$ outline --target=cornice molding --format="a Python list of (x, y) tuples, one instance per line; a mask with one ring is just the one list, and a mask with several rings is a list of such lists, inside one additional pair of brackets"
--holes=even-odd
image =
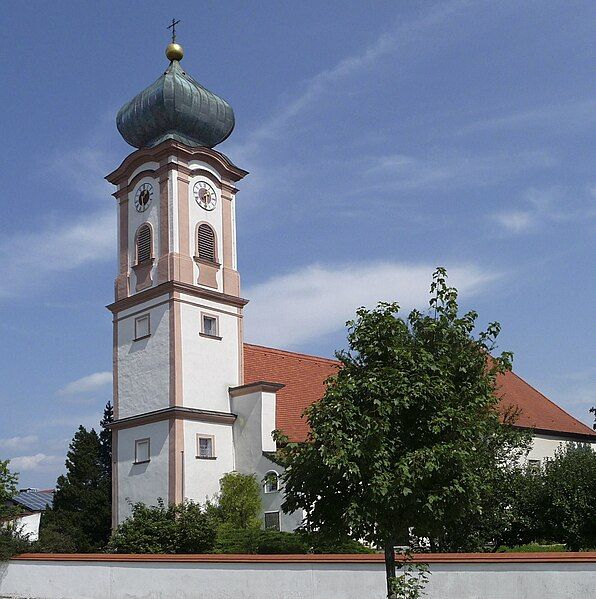
[[(122, 184), (123, 180), (140, 165), (149, 160), (159, 162), (166, 160), (170, 164), (168, 159), (171, 155), (185, 160), (200, 159), (214, 167), (219, 172), (234, 182), (238, 181), (246, 176), (249, 172), (234, 165), (227, 156), (215, 150), (205, 147), (192, 148), (174, 140), (169, 139), (152, 148), (144, 148), (135, 151), (125, 158), (118, 168), (104, 178), (114, 185)], [(187, 169), (192, 172), (186, 165), (176, 163), (177, 167)]]
[(176, 406), (166, 408), (113, 421), (108, 427), (113, 430), (119, 430), (156, 422), (167, 420), (187, 420), (232, 425), (236, 419), (236, 414)]
[(286, 386), (284, 384), (265, 381), (257, 381), (254, 382), (234, 387), (230, 387), (228, 390), (230, 397), (235, 397), (242, 396), (257, 392), (270, 392), (275, 393)]
[(188, 294), (193, 296), (218, 302), (239, 308), (243, 308), (247, 304), (249, 300), (217, 291), (204, 288), (176, 281), (168, 281), (117, 301), (105, 307), (114, 314), (130, 308), (149, 300), (163, 295), (170, 294), (170, 300), (174, 299), (172, 296), (175, 292)]

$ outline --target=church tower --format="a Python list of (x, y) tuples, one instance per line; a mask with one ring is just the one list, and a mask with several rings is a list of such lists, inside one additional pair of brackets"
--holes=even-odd
[(235, 469), (232, 400), (229, 389), (243, 385), (243, 355), (242, 310), (247, 301), (241, 298), (236, 249), (235, 216), (236, 183), (247, 174), (214, 148), (232, 133), (235, 114), (228, 103), (196, 82), (180, 65), (184, 53), (174, 37), (165, 53), (171, 64), (155, 82), (122, 107), (117, 116), (117, 128), (127, 143), (136, 148), (106, 180), (118, 187), (114, 195), (118, 205), (118, 272), (115, 283), (115, 301), (108, 307), (113, 315), (114, 422), (113, 429), (113, 524), (119, 523), (130, 513), (129, 502), (156, 504), (158, 497), (171, 504), (186, 498), (201, 502), (218, 492), (221, 475)]

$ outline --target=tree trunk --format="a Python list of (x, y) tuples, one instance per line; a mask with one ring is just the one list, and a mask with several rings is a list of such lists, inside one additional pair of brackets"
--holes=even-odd
[(387, 593), (388, 599), (395, 599), (395, 595), (392, 587), (392, 583), (396, 576), (396, 564), (394, 547), (395, 545), (394, 539), (391, 539), (386, 542), (384, 550), (385, 558)]

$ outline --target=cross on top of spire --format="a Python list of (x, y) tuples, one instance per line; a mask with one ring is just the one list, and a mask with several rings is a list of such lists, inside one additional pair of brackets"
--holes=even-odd
[(172, 43), (175, 43), (176, 39), (176, 25), (180, 23), (180, 20), (175, 20), (177, 19), (173, 18), (171, 23), (172, 24), (167, 27), (168, 29), (172, 29)]

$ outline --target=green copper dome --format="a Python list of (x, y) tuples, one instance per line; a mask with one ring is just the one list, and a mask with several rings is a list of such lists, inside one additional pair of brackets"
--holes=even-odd
[(213, 147), (227, 138), (233, 130), (235, 123), (233, 110), (227, 102), (202, 86), (183, 70), (178, 60), (172, 60), (164, 74), (120, 109), (117, 115), (117, 127), (126, 142), (137, 148), (152, 147), (167, 139), (173, 139), (192, 147)]

